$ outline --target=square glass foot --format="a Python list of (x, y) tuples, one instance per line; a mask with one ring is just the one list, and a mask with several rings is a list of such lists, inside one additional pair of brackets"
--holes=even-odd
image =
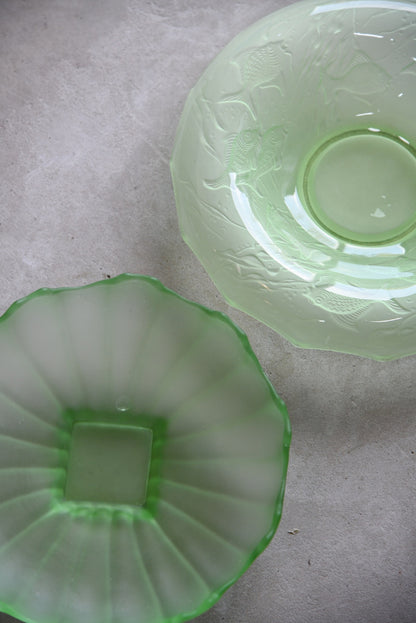
[(153, 432), (150, 428), (103, 423), (85, 422), (74, 422), (68, 461), (65, 494), (65, 498), (70, 501), (93, 503), (142, 506), (145, 502), (151, 461)]

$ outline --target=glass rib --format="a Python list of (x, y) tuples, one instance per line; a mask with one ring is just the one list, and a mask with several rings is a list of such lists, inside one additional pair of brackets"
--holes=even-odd
[(58, 527), (57, 536), (53, 539), (42, 558), (40, 559), (39, 564), (28, 580), (23, 586), (19, 587), (19, 591), (16, 597), (16, 602), (19, 602), (19, 595), (23, 595), (24, 593), (29, 591), (36, 581), (36, 579), (58, 547), (63, 537), (67, 532), (71, 525), (71, 520), (68, 515), (64, 518), (62, 518), (62, 523), (58, 523)]
[[(39, 493), (48, 493), (52, 497), (51, 493), (54, 490), (50, 487), (43, 487), (38, 489), (11, 497), (4, 500), (0, 501), (0, 509), (2, 510), (6, 507), (15, 503), (23, 499), (30, 499), (39, 495)], [(60, 489), (56, 488), (56, 491), (60, 491)], [(1, 553), (1, 547), (0, 550)]]
[(182, 416), (193, 408), (193, 404), (197, 401), (205, 400), (212, 392), (222, 387), (238, 372), (240, 368), (246, 365), (246, 361), (239, 361), (235, 366), (231, 367), (229, 371), (220, 378), (213, 381), (203, 388), (188, 398), (177, 408), (169, 415), (170, 419), (177, 418)]
[(177, 547), (173, 542), (166, 532), (156, 520), (155, 520), (154, 524), (158, 529), (167, 543), (169, 547), (175, 554), (178, 559), (183, 564), (191, 571), (193, 575), (197, 576), (199, 582), (204, 588), (206, 590), (210, 593), (210, 588), (206, 581), (195, 567), (190, 561)]
[(52, 390), (49, 384), (42, 374), (38, 371), (36, 366), (33, 361), (32, 357), (22, 343), (20, 337), (16, 333), (16, 329), (15, 325), (12, 325), (13, 329), (13, 334), (15, 339), (31, 368), (34, 373), (34, 376), (39, 380), (46, 391), (55, 403), (57, 408), (60, 413), (64, 407), (61, 402)]
[(74, 545), (72, 549), (75, 553), (73, 557), (73, 563), (68, 571), (66, 575), (67, 580), (61, 593), (57, 603), (56, 610), (57, 612), (61, 612), (67, 610), (68, 606), (64, 608), (61, 607), (61, 604), (66, 604), (69, 585), (74, 582), (75, 578), (78, 579), (77, 568), (79, 567), (81, 559), (82, 558), (81, 553), (85, 553), (86, 547), (85, 542), (88, 537), (86, 531), (84, 531), (84, 540), (74, 541)]
[[(206, 335), (211, 327), (206, 323), (200, 328), (199, 334), (195, 338), (190, 341), (187, 348), (181, 355), (170, 369), (166, 371), (165, 375), (159, 381), (160, 386), (164, 389), (163, 393), (166, 394), (170, 387), (174, 382), (188, 358), (200, 347), (201, 343), (206, 337)], [(157, 412), (160, 398), (163, 394), (159, 393), (154, 404), (149, 406), (152, 412)]]
[(187, 484), (164, 478), (162, 483), (165, 485), (171, 486), (193, 492), (199, 495), (215, 498), (221, 499), (225, 499), (234, 503), (237, 503), (242, 505), (259, 507), (268, 505), (263, 504), (257, 500), (249, 500), (224, 493), (217, 492)]
[(1, 556), (28, 534), (41, 523), (46, 520), (50, 519), (51, 514), (48, 508), (48, 512), (42, 514), (39, 518), (32, 522), (23, 529), (18, 531), (13, 538), (8, 541), (0, 547), (0, 556)]
[(0, 391), (0, 400), (3, 400), (8, 403), (22, 413), (25, 417), (28, 416), (32, 419), (36, 419), (37, 422), (54, 430), (56, 429), (56, 426), (47, 421), (42, 418), (37, 414), (32, 411), (21, 405), (13, 398), (12, 398), (5, 393), (2, 388)]
[(163, 311), (163, 297), (159, 294), (156, 300), (156, 307), (152, 318), (141, 340), (140, 344), (137, 345), (137, 356), (130, 375), (130, 378), (127, 384), (128, 389), (126, 393), (130, 393), (134, 394), (136, 388), (137, 380), (139, 376), (140, 370), (145, 363), (143, 355), (145, 352), (151, 338), (152, 332), (154, 331), (157, 324)]
[(249, 463), (261, 464), (266, 463), (275, 462), (276, 457), (261, 458), (240, 456), (235, 457), (219, 456), (221, 457), (205, 458), (198, 457), (188, 458), (177, 458), (163, 457), (163, 463), (166, 464), (170, 463), (177, 464), (182, 464), (186, 466), (190, 465), (199, 464), (223, 463), (227, 464), (244, 463), (244, 464)]
[(69, 330), (69, 322), (67, 319), (67, 308), (64, 297), (56, 297), (58, 307), (59, 304), (60, 312), (65, 320), (64, 322), (62, 319), (62, 331), (68, 354), (68, 360), (73, 363), (73, 373), (77, 378), (80, 391), (80, 400), (83, 404), (87, 404), (87, 393), (85, 388), (84, 379), (81, 369), (80, 363), (74, 349), (73, 344)]
[(168, 501), (165, 499), (161, 498), (159, 502), (160, 504), (168, 506), (173, 512), (181, 516), (184, 520), (189, 522), (197, 526), (204, 532), (208, 534), (216, 540), (220, 541), (224, 545), (238, 553), (240, 556), (244, 556), (243, 550), (226, 539), (207, 525), (202, 522), (198, 519), (191, 515), (186, 511), (180, 508), (170, 501)]
[(107, 541), (106, 554), (106, 568), (105, 572), (106, 580), (106, 588), (108, 597), (106, 600), (107, 622), (112, 623), (114, 617), (112, 601), (111, 580), (111, 531), (113, 524), (113, 515), (112, 513), (110, 523), (108, 527)]
[(138, 539), (138, 535), (134, 529), (134, 525), (135, 524), (131, 523), (131, 528), (133, 544), (133, 552), (138, 563), (143, 573), (143, 575), (149, 590), (153, 598), (153, 601), (160, 616), (162, 617), (164, 616), (163, 612), (162, 603), (160, 597), (152, 580), (148, 572), (146, 567), (141, 553)]
[(16, 437), (15, 436), (0, 432), (0, 440), (2, 439), (6, 441), (11, 442), (14, 444), (19, 444), (26, 446), (38, 447), (44, 449), (51, 450), (55, 452), (60, 452), (61, 450), (55, 446), (44, 444), (37, 441), (33, 441)]
[(30, 464), (22, 466), (6, 466), (0, 467), (0, 472), (3, 473), (8, 473), (8, 472), (12, 473), (22, 471), (32, 472), (36, 470), (59, 471), (65, 471), (65, 468), (61, 466), (32, 466)]
[(221, 420), (216, 422), (211, 426), (199, 431), (195, 431), (188, 434), (171, 435), (173, 436), (169, 439), (169, 445), (178, 441), (189, 440), (215, 432), (217, 428), (227, 430), (257, 417), (269, 409), (271, 405), (271, 401), (267, 399), (267, 401), (264, 406), (243, 416), (238, 415), (237, 417), (227, 420), (227, 416), (225, 413), (225, 420)]

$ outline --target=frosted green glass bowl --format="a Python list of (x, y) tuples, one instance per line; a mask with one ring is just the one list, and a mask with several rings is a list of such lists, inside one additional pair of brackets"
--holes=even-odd
[(77, 289), (41, 290), (14, 304), (0, 320), (0, 609), (25, 621), (43, 623), (178, 623), (207, 610), (270, 542), (280, 518), (287, 465), (290, 430), (286, 410), (263, 373), (245, 335), (225, 316), (184, 300), (149, 277), (126, 275)]
[(340, 2), (310, 1), (295, 3), (267, 17), (236, 37), (211, 64), (190, 93), (180, 122), (171, 167), (180, 225), (184, 239), (192, 248), (225, 298), (232, 304), (269, 325), (298, 346), (347, 352), (385, 360), (416, 353), (416, 3), (385, 0), (348, 0)]

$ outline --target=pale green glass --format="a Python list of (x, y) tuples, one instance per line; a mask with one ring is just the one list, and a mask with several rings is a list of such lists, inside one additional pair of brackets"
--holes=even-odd
[(277, 527), (281, 513), (291, 431), (285, 407), (266, 378), (245, 336), (227, 317), (181, 298), (150, 277), (124, 275), (77, 289), (41, 290), (14, 304), (0, 320), (0, 609), (27, 622), (41, 623), (177, 623), (193, 617), (210, 607), (269, 543)]
[(347, 0), (343, 2), (306, 1), (293, 4), (261, 20), (236, 37), (210, 65), (189, 95), (179, 126), (171, 166), (181, 232), (228, 302), (266, 323), (298, 346), (348, 352), (383, 360), (416, 353), (416, 3), (391, 0)]

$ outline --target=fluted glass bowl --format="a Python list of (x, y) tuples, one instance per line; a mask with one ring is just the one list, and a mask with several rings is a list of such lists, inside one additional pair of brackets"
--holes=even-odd
[(416, 353), (416, 9), (416, 3), (385, 0), (348, 0), (340, 2), (297, 2), (265, 18), (236, 37), (211, 64), (189, 95), (179, 126), (171, 166), (180, 226), (184, 238), (199, 258), (228, 302), (260, 319), (299, 346), (348, 352), (380, 359), (390, 359)]
[(181, 298), (150, 277), (125, 275), (77, 289), (41, 290), (14, 304), (0, 320), (0, 610), (31, 623), (178, 623), (207, 610), (270, 542), (280, 518), (287, 465), (290, 430), (286, 410), (263, 373), (245, 335), (225, 316)]

